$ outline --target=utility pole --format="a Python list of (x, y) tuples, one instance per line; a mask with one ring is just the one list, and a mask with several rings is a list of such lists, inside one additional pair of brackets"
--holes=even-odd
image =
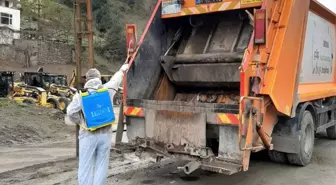
[[(82, 38), (77, 35), (80, 33), (81, 33), (81, 11), (80, 0), (76, 0), (75, 7), (75, 25), (74, 23), (75, 29), (75, 39), (76, 44), (75, 48), (76, 58), (76, 86), (78, 90), (82, 87), (80, 87), (81, 69), (81, 56)], [(80, 128), (78, 124), (76, 126), (76, 156), (79, 157), (79, 141), (78, 136), (79, 138), (79, 132)]]
[(37, 32), (38, 46), (37, 51), (38, 49), (37, 54), (37, 62), (40, 63), (41, 63), (40, 58), (41, 60), (40, 51), (41, 53), (41, 48), (43, 35), (41, 33), (40, 23), (41, 19), (41, 13), (42, 13), (41, 11), (42, 7), (41, 0), (38, 0), (37, 3), (37, 11), (38, 15), (37, 26)]
[[(91, 0), (74, 0), (76, 1), (75, 6), (75, 29), (76, 39), (77, 41), (81, 40), (85, 38), (87, 39), (88, 47), (87, 45), (88, 51), (88, 65), (89, 69), (94, 67), (94, 57), (93, 40), (93, 36), (92, 7)], [(82, 8), (80, 7), (85, 6), (86, 11), (83, 16)], [(81, 54), (82, 50), (79, 50), (80, 55)], [(82, 25), (86, 25), (86, 29), (84, 26)], [(80, 45), (82, 46), (82, 44), (80, 41)]]
[(87, 14), (86, 12), (87, 18), (87, 30), (88, 48), (88, 66), (89, 68), (93, 68), (94, 66), (94, 57), (93, 40), (93, 31), (92, 14), (92, 7), (91, 0), (86, 0)]
[[(82, 88), (80, 83), (82, 71), (82, 40), (83, 38), (87, 38), (88, 42), (88, 67), (93, 69), (94, 65), (94, 59), (93, 40), (93, 36), (92, 11), (92, 7), (91, 0), (75, 0), (75, 5), (74, 3), (75, 11), (75, 33), (76, 45), (75, 49), (76, 57), (76, 79), (77, 89), (78, 89)], [(77, 125), (76, 130), (76, 155), (78, 158), (79, 154), (79, 143), (78, 139), (79, 129), (79, 125)], [(85, 5), (86, 12), (84, 16), (83, 16), (81, 7)], [(83, 27), (83, 21), (86, 21), (87, 28)]]

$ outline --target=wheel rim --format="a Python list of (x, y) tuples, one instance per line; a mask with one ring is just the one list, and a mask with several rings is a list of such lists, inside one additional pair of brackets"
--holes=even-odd
[(304, 150), (306, 154), (310, 155), (311, 151), (312, 147), (313, 148), (312, 144), (313, 146), (313, 140), (312, 142), (313, 136), (313, 127), (312, 129), (311, 124), (308, 124), (305, 129), (305, 135), (304, 142), (305, 140)]
[(60, 102), (60, 109), (63, 110), (65, 109), (65, 103), (64, 102)]

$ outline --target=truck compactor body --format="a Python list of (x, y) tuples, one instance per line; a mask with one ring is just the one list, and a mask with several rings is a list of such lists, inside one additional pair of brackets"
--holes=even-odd
[(131, 60), (131, 65), (124, 88), (124, 112), (127, 122), (127, 133), (129, 140), (139, 147), (151, 149), (164, 156), (187, 156), (191, 162), (182, 168), (188, 174), (199, 168), (229, 175), (248, 170), (251, 152), (267, 150), (271, 159), (277, 162), (288, 162), (296, 165), (305, 166), (310, 162), (313, 152), (315, 134), (326, 131), (329, 138), (336, 139), (336, 88), (335, 69), (336, 15), (314, 0), (160, 0), (155, 7)]

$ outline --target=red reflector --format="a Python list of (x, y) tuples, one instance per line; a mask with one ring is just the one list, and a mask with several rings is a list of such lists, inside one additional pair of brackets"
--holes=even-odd
[(245, 96), (245, 88), (244, 90), (245, 86), (245, 72), (240, 72), (240, 96)]
[(255, 15), (254, 26), (255, 32), (254, 43), (257, 44), (265, 44), (266, 42), (266, 10), (264, 9), (258, 9), (260, 10), (256, 10)]
[(136, 45), (136, 25), (134, 24), (127, 24), (126, 27), (126, 41), (127, 51), (132, 53), (133, 52), (135, 51)]

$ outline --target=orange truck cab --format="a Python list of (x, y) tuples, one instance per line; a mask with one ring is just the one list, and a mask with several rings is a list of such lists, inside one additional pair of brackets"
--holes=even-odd
[(139, 147), (151, 149), (164, 156), (188, 156), (191, 162), (183, 167), (184, 172), (188, 174), (199, 168), (229, 175), (248, 170), (251, 152), (268, 150), (270, 158), (275, 161), (304, 166), (310, 163), (313, 152), (315, 134), (326, 131), (329, 138), (336, 139), (336, 77), (335, 73), (336, 35), (336, 15), (315, 0), (163, 0), (159, 0), (130, 60), (131, 67), (126, 77), (124, 89), (124, 112), (127, 122), (127, 133), (129, 140)]

